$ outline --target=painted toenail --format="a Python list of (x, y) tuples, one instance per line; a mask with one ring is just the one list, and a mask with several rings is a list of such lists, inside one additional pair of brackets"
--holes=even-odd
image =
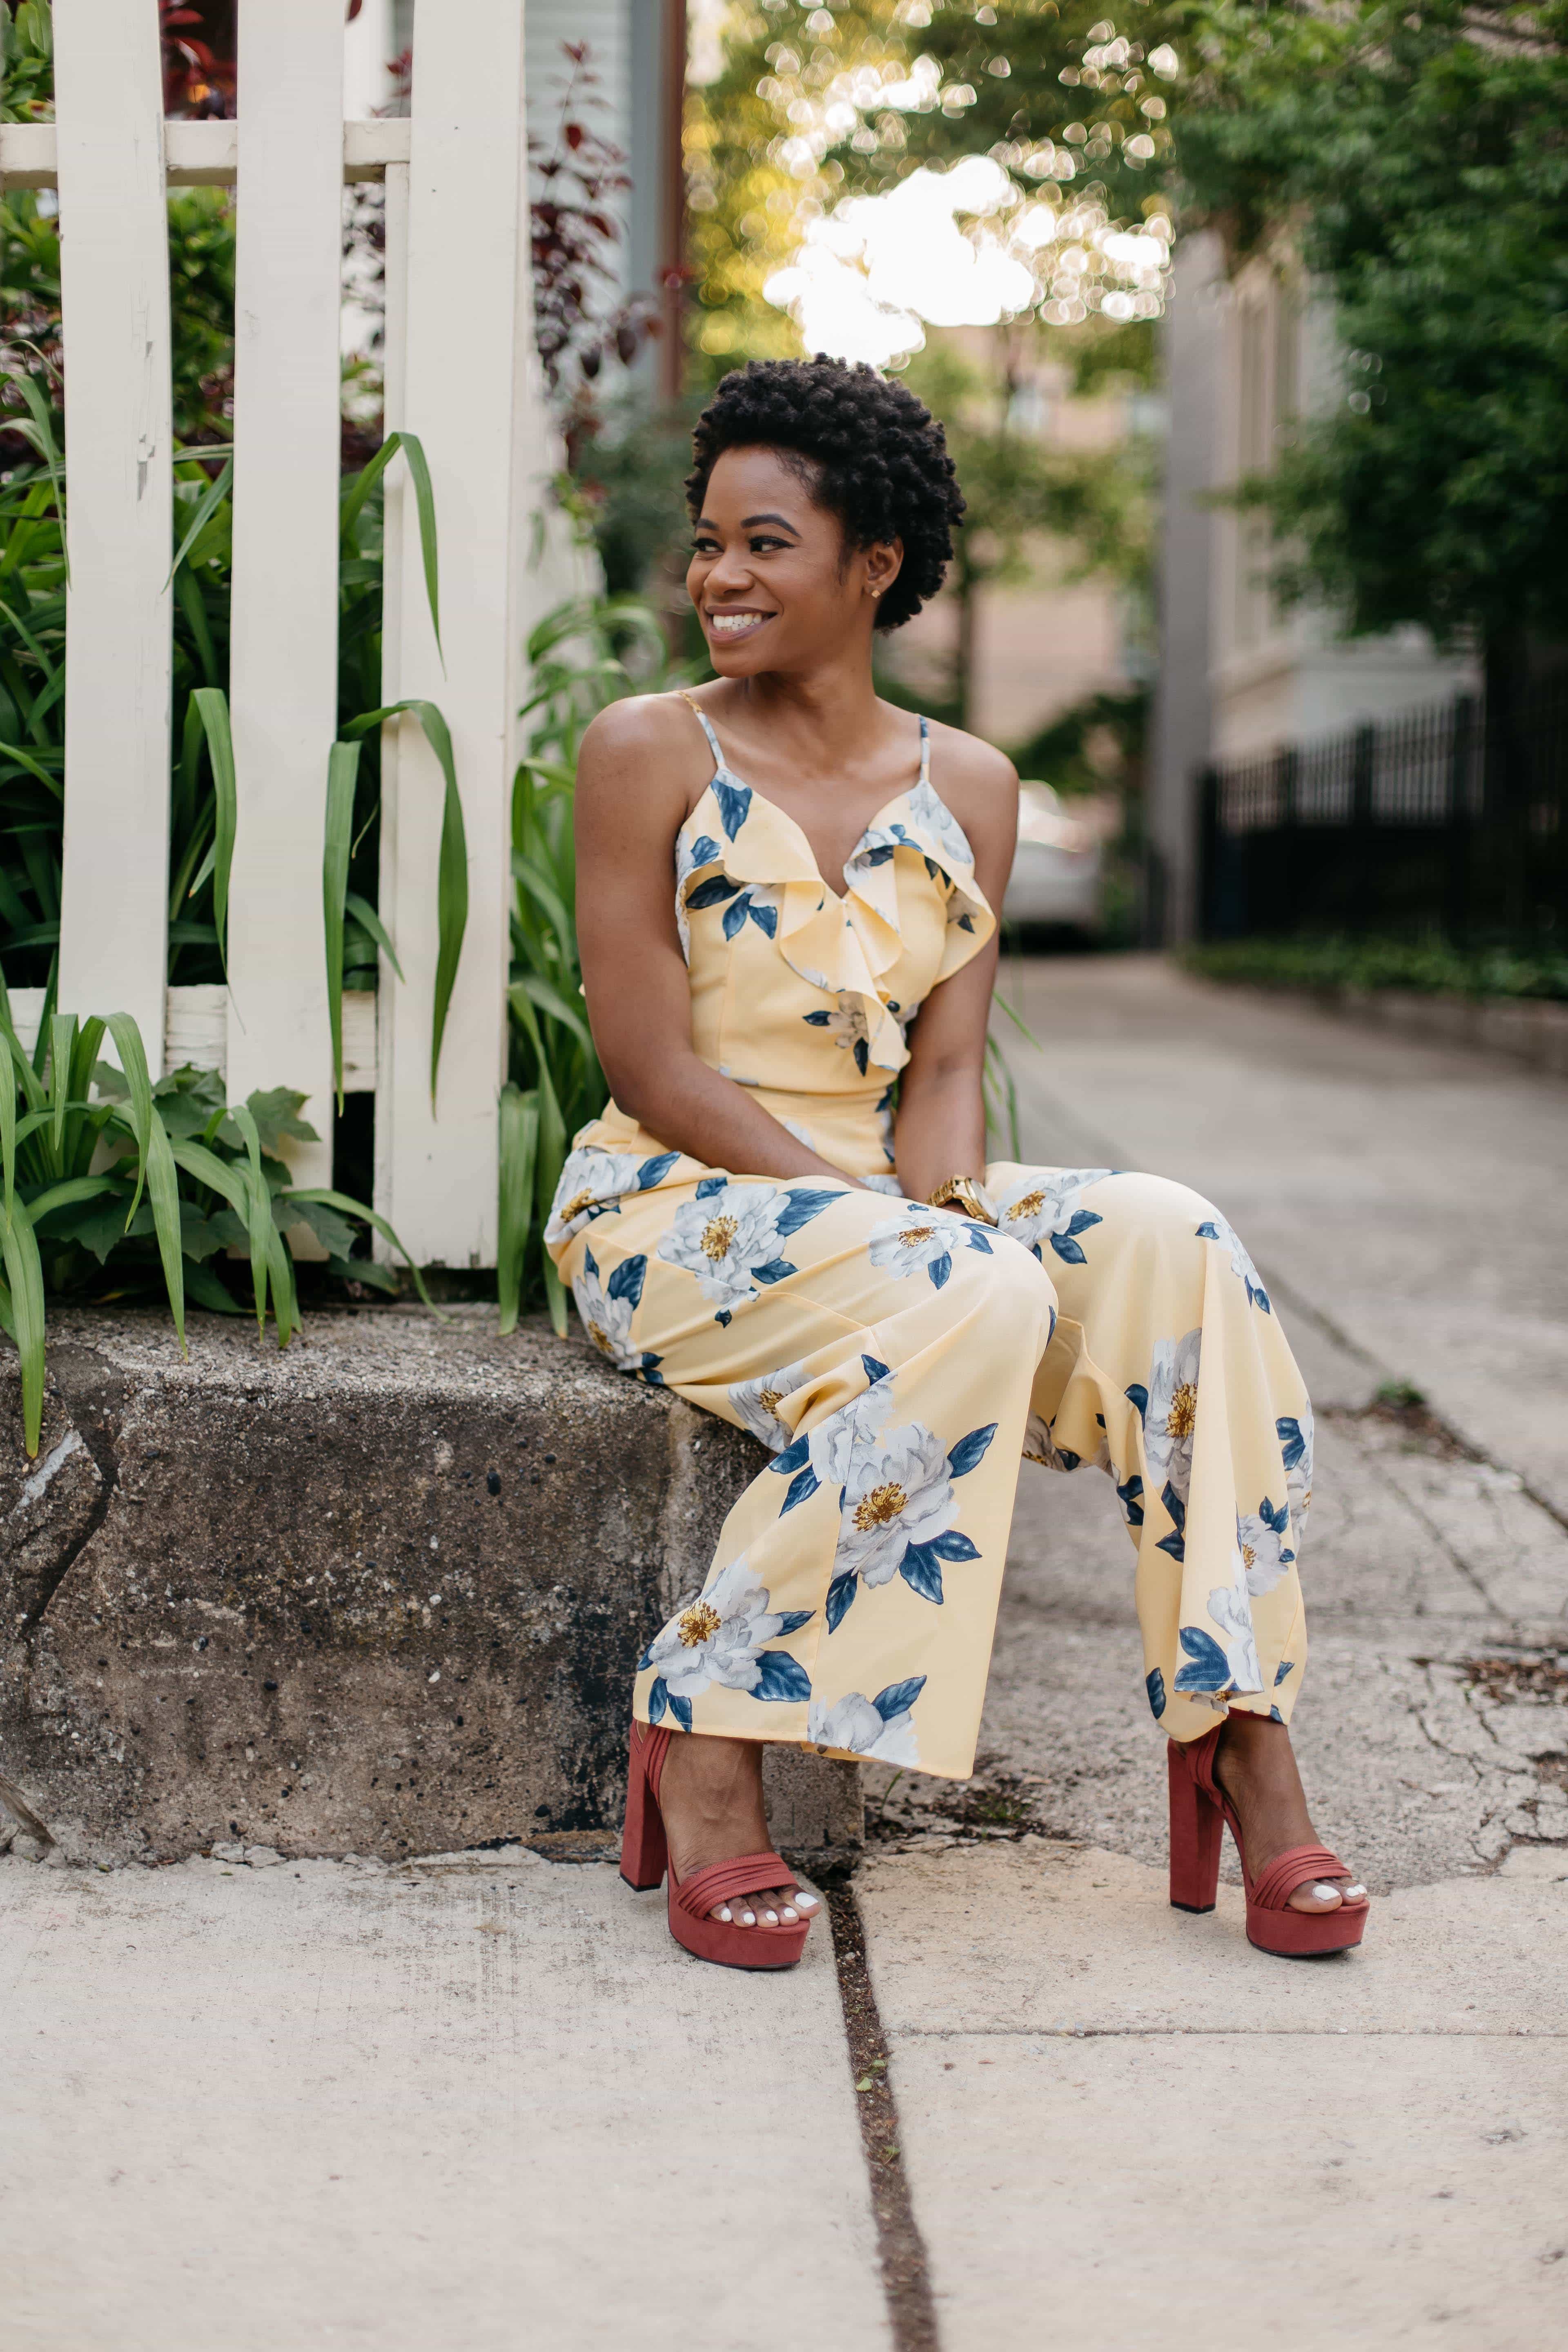
[(741, 1914), (741, 1922), (743, 1926), (750, 1927), (755, 1925), (755, 1915), (749, 1910)]
[(1361, 1882), (1348, 1885), (1343, 1891), (1344, 1900), (1354, 1901), (1364, 1899), (1367, 1892), (1366, 1887)]
[(808, 1893), (801, 1892), (795, 1899), (801, 1910), (807, 1910), (816, 1906), (818, 1900), (816, 1896)]
[(786, 1906), (781, 1916), (784, 1922), (795, 1922), (798, 1915), (793, 1906)]
[(1311, 1891), (1319, 1900), (1337, 1900), (1340, 1895), (1340, 1888), (1331, 1884), (1320, 1882), (1314, 1885)]
[(721, 1908), (717, 1916), (721, 1921), (730, 1924), (732, 1920), (732, 1914), (728, 1906)]

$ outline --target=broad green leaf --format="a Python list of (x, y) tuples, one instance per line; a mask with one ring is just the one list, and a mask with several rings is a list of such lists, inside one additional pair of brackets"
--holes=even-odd
[(376, 1212), (351, 1197), (330, 1188), (301, 1188), (289, 1191), (283, 1198), (299, 1202), (317, 1202), (363, 1220), (395, 1250), (407, 1266), (422, 1302), (437, 1314), (419, 1269), (390, 1223)]
[(321, 1140), (315, 1129), (298, 1116), (306, 1099), (304, 1093), (285, 1087), (252, 1091), (246, 1107), (254, 1119), (263, 1152), (275, 1153), (285, 1139), (310, 1142)]
[(243, 1316), (246, 1310), (231, 1295), (215, 1274), (203, 1265), (193, 1264), (187, 1267), (185, 1279), (190, 1303), (208, 1310), (224, 1314)]

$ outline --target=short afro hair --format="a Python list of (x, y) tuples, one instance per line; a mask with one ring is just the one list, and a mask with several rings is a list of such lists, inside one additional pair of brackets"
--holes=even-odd
[(876, 626), (891, 630), (911, 618), (941, 586), (964, 508), (941, 425), (907, 387), (862, 363), (851, 365), (820, 353), (811, 360), (752, 362), (725, 377), (698, 421), (693, 436), (694, 468), (685, 486), (692, 517), (700, 515), (714, 465), (726, 449), (764, 446), (809, 464), (798, 467), (816, 502), (841, 520), (848, 544), (860, 549), (899, 539), (903, 546), (903, 565), (878, 606)]

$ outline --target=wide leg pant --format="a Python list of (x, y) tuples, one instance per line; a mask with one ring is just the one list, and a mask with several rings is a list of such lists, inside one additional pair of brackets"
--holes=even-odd
[(697, 1732), (795, 1742), (962, 1778), (972, 1772), (1020, 1457), (1108, 1472), (1136, 1552), (1136, 1595), (1152, 1717), (1178, 1740), (1199, 1736), (1233, 1705), (1288, 1720), (1307, 1654), (1296, 1561), (1310, 1493), (1312, 1418), (1298, 1370), (1250, 1258), (1223, 1216), (1184, 1186), (1142, 1174), (993, 1164), (986, 1183), (1001, 1212), (997, 1230), (858, 1190), (720, 1177), (639, 1192), (584, 1224), (559, 1254), (586, 1328), (612, 1360), (763, 1437), (775, 1455), (729, 1512), (708, 1580), (648, 1645), (635, 1685), (637, 1717)]

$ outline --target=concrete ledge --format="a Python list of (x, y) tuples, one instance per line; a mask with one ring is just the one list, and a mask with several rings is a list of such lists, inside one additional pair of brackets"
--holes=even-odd
[[(627, 1696), (635, 1658), (655, 1628), (701, 1580), (726, 1509), (765, 1457), (753, 1441), (669, 1395), (607, 1370), (580, 1339), (561, 1343), (542, 1321), (501, 1340), (492, 1309), (457, 1308), (447, 1324), (396, 1307), (315, 1315), (286, 1354), (247, 1325), (195, 1315), (185, 1361), (163, 1315), (67, 1312), (53, 1318), (48, 1398), (37, 1461), (23, 1456), (16, 1358), (0, 1340), (0, 1803), (22, 1835), (53, 1840), (71, 1860), (184, 1855), (217, 1843), (265, 1845), (289, 1854), (403, 1854), (610, 1829), (621, 1814)], [(857, 1771), (779, 1748), (768, 1757), (773, 1836), (818, 1869), (859, 1843)]]

